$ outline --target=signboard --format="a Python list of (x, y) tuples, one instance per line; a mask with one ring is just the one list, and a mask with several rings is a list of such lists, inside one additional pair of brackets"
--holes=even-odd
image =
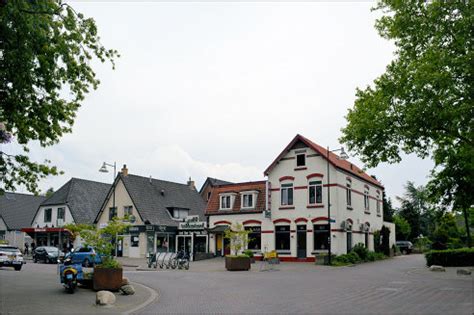
[(199, 221), (199, 216), (190, 216), (186, 217), (184, 222), (180, 222), (179, 225), (179, 229), (182, 230), (197, 230), (204, 229), (207, 227), (207, 223), (203, 221)]
[(177, 228), (173, 226), (157, 225), (134, 225), (128, 227), (128, 232), (131, 233), (152, 232), (156, 231), (157, 232), (172, 232), (172, 233), (176, 232)]

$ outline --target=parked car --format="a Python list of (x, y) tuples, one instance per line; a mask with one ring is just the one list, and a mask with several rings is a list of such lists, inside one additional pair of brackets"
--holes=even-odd
[(72, 263), (81, 264), (85, 267), (90, 267), (94, 265), (92, 264), (100, 264), (102, 261), (101, 256), (98, 254), (96, 252), (93, 248), (89, 247), (81, 247), (79, 248), (73, 249), (73, 251), (67, 254), (66, 254), (65, 258), (71, 257), (72, 261)]
[(413, 248), (413, 244), (409, 241), (398, 241), (397, 240), (396, 245), (400, 250), (402, 253), (403, 254), (409, 254), (411, 253)]
[(35, 249), (32, 254), (34, 263), (35, 262), (36, 264), (38, 261), (42, 261), (46, 263), (57, 263), (58, 259), (60, 259), (60, 257), (64, 256), (64, 253), (57, 248), (56, 247), (48, 246), (40, 246)]
[(0, 267), (7, 266), (9, 267), (13, 267), (15, 270), (20, 271), (24, 262), (23, 256), (19, 248), (14, 246), (4, 245), (0, 245)]

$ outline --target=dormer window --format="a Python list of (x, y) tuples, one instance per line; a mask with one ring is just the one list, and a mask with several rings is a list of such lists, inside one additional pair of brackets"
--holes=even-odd
[(257, 200), (258, 191), (243, 191), (245, 192), (241, 192), (241, 208), (244, 209), (250, 209), (255, 208), (256, 198)]
[(296, 157), (296, 161), (297, 165), (295, 166), (300, 167), (306, 166), (305, 159), (305, 154), (297, 154)]
[(224, 194), (220, 194), (220, 210), (230, 210), (233, 208), (233, 204), (235, 199), (235, 193), (228, 193)]
[(176, 219), (181, 220), (185, 218), (189, 215), (189, 210), (187, 209), (182, 209), (177, 208), (173, 209), (173, 218)]

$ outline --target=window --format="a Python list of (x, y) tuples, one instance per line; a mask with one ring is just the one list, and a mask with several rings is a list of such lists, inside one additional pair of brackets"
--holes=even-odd
[(314, 225), (314, 250), (324, 250), (328, 249), (329, 233), (329, 225), (327, 224), (317, 224), (319, 225)]
[(115, 217), (117, 217), (117, 208), (115, 207), (110, 207), (109, 210), (109, 220), (111, 220)]
[(305, 154), (300, 154), (296, 155), (296, 157), (297, 167), (305, 166), (306, 165), (305, 162)]
[(381, 211), (380, 206), (381, 202), (380, 201), (380, 193), (377, 193), (376, 208), (377, 215), (380, 215), (380, 209)]
[(364, 195), (364, 207), (366, 211), (370, 210), (369, 199), (369, 194), (368, 190), (365, 190)]
[(131, 235), (131, 247), (139, 247), (139, 235)]
[(244, 194), (243, 197), (243, 208), (253, 208), (253, 194)]
[(348, 182), (346, 184), (346, 200), (347, 206), (351, 206), (351, 184), (352, 183)]
[(290, 250), (290, 226), (276, 226), (275, 229), (275, 249), (278, 250)]
[(64, 222), (65, 218), (65, 208), (63, 207), (61, 207), (57, 209), (57, 219), (59, 220), (63, 220)]
[(281, 205), (293, 205), (293, 184), (282, 184), (281, 187)]
[(231, 196), (221, 196), (221, 203), (220, 208), (223, 209), (231, 209)]
[(44, 210), (44, 222), (51, 222), (52, 220), (52, 209), (50, 208)]
[(322, 181), (313, 181), (309, 182), (309, 204), (318, 204), (322, 203)]
[(132, 214), (132, 212), (133, 206), (124, 206), (124, 217), (129, 216), (133, 215)]
[(248, 245), (248, 249), (251, 250), (260, 250), (261, 248), (261, 227), (245, 227), (245, 230), (249, 231), (248, 238), (249, 240)]
[(173, 212), (173, 218), (178, 219), (183, 219), (187, 217), (189, 213), (189, 210), (187, 209), (174, 209)]

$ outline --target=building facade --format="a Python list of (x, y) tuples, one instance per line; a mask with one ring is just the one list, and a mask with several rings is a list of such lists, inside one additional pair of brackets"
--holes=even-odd
[[(223, 229), (235, 222), (252, 222), (252, 226), (259, 227), (261, 243), (260, 247), (262, 252), (276, 250), (279, 254), (280, 259), (290, 261), (294, 260), (313, 261), (317, 254), (327, 254), (329, 243), (333, 254), (344, 254), (350, 251), (355, 244), (362, 243), (370, 250), (374, 248), (373, 233), (385, 225), (391, 229), (390, 245), (395, 244), (395, 232), (393, 223), (383, 222), (382, 198), (383, 188), (382, 184), (351, 163), (330, 152), (301, 135), (297, 135), (264, 172), (267, 177), (265, 192), (265, 211), (246, 214), (230, 215), (224, 210), (219, 210), (217, 214), (209, 215), (209, 229)], [(328, 198), (331, 205), (331, 215), (328, 219)], [(220, 193), (219, 198), (225, 198)]]
[(174, 252), (178, 250), (184, 250), (196, 257), (208, 252), (208, 238), (204, 216), (205, 203), (195, 188), (193, 181), (189, 180), (187, 184), (182, 184), (129, 174), (125, 164), (108, 193), (95, 220), (98, 229), (105, 227), (114, 217), (127, 218), (131, 225), (117, 245), (118, 255), (128, 257), (145, 257), (147, 253), (166, 252)]

